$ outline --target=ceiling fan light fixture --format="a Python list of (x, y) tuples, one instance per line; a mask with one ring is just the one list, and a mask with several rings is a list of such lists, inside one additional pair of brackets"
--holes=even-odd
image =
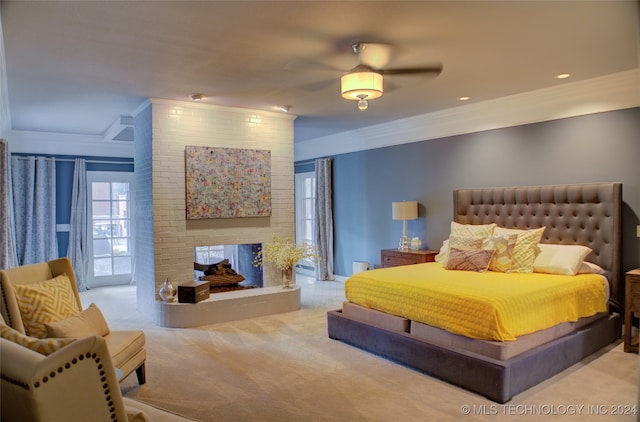
[(364, 95), (366, 99), (373, 99), (381, 97), (383, 94), (383, 77), (380, 73), (373, 71), (358, 71), (345, 74), (341, 78), (341, 93), (343, 98), (350, 100), (355, 100), (360, 101), (362, 96)]
[(359, 98), (358, 105), (358, 109), (362, 111), (366, 110), (368, 107), (368, 101), (366, 100), (367, 96), (363, 94), (362, 94), (357, 97)]

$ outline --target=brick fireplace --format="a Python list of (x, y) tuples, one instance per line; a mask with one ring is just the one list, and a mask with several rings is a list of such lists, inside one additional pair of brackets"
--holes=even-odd
[[(193, 280), (194, 247), (204, 245), (254, 244), (266, 242), (275, 234), (285, 238), (295, 238), (294, 217), (293, 122), (294, 116), (288, 114), (224, 107), (198, 103), (152, 99), (149, 105), (135, 116), (134, 138), (136, 221), (136, 253), (138, 258), (135, 273), (138, 309), (162, 326), (158, 292), (164, 278), (168, 277), (176, 284)], [(186, 220), (185, 187), (185, 149), (187, 145), (232, 148), (263, 149), (271, 151), (271, 188), (272, 214), (268, 217), (228, 218), (193, 220)], [(263, 276), (263, 288), (280, 288), (281, 276), (275, 269), (266, 267)]]

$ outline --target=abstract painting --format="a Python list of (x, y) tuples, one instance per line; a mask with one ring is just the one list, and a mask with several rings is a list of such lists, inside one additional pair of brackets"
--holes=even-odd
[(187, 220), (218, 218), (262, 217), (271, 215), (271, 152), (267, 150), (190, 146), (186, 146), (186, 215)]

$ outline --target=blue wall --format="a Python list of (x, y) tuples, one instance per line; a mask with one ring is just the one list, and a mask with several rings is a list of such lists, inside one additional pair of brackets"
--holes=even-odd
[[(86, 171), (134, 172), (133, 159), (129, 158), (98, 157), (90, 156), (78, 156), (37, 154), (40, 156), (52, 157), (56, 158), (56, 224), (70, 224), (70, 219), (72, 196), (72, 189), (74, 169), (74, 158), (82, 158), (90, 162), (86, 162)], [(69, 231), (57, 231), (58, 253), (59, 257), (63, 257), (67, 255), (67, 251), (69, 239)], [(15, 153), (11, 155), (22, 156), (34, 155), (30, 154)]]
[[(335, 269), (337, 275), (350, 276), (352, 271), (352, 261), (368, 261), (373, 266), (380, 263), (380, 249), (396, 247), (402, 231), (402, 222), (391, 220), (391, 202), (415, 199), (419, 204), (419, 219), (408, 222), (409, 235), (420, 237), (425, 248), (438, 249), (449, 234), (449, 226), (453, 213), (453, 190), (463, 188), (601, 182), (623, 182), (623, 269), (640, 267), (640, 240), (636, 236), (636, 225), (640, 224), (640, 119), (640, 108), (629, 109), (437, 139), (333, 156), (334, 193)], [(305, 166), (295, 166), (298, 173)]]

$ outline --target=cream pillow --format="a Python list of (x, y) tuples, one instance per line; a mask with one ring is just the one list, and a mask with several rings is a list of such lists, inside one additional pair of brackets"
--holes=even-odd
[(585, 258), (593, 250), (585, 246), (579, 245), (540, 244), (539, 244), (537, 254), (534, 261), (534, 272), (567, 275), (573, 275), (577, 274)]
[(40, 339), (28, 336), (27, 336), (4, 324), (0, 324), (0, 337), (4, 338), (22, 346), (44, 355), (48, 355), (75, 341), (76, 340), (71, 338), (61, 339), (56, 338)]
[(492, 235), (495, 228), (498, 225), (494, 223), (482, 225), (478, 225), (462, 224), (452, 221), (450, 228), (450, 235), (462, 237), (473, 237), (477, 236), (484, 237), (488, 237)]
[[(482, 239), (491, 236), (496, 225), (494, 223), (482, 225), (474, 225), (462, 224), (452, 221), (450, 225), (450, 238), (444, 242), (440, 250), (439, 254), (436, 254), (435, 261), (446, 265), (449, 255), (449, 249), (453, 247), (464, 249), (476, 248), (480, 248), (480, 245), (477, 246), (465, 245), (463, 238), (469, 238)], [(452, 238), (455, 238), (455, 244), (452, 244)], [(474, 241), (470, 241), (472, 244)]]
[(437, 255), (441, 255), (438, 259), (445, 267), (449, 259), (451, 249), (456, 248), (461, 250), (480, 249), (485, 239), (484, 237), (476, 236), (471, 236), (465, 237), (461, 236), (451, 235), (447, 241), (447, 249), (442, 253)]
[(25, 328), (27, 334), (34, 337), (43, 338), (47, 336), (47, 332), (44, 324), (58, 321), (73, 316), (79, 312), (79, 307), (68, 277), (65, 273), (50, 280), (40, 282), (31, 284), (17, 284), (13, 286), (16, 294), (18, 304)]
[(98, 307), (93, 303), (86, 309), (71, 317), (55, 322), (49, 323), (45, 323), (48, 337), (69, 338), (79, 338), (96, 335), (104, 337), (110, 333), (108, 325)]
[(535, 258), (537, 250), (537, 246), (546, 227), (543, 227), (529, 230), (511, 229), (496, 227), (494, 230), (494, 236), (517, 235), (516, 243), (512, 255), (512, 263), (509, 272), (522, 273), (529, 273), (533, 272)]

